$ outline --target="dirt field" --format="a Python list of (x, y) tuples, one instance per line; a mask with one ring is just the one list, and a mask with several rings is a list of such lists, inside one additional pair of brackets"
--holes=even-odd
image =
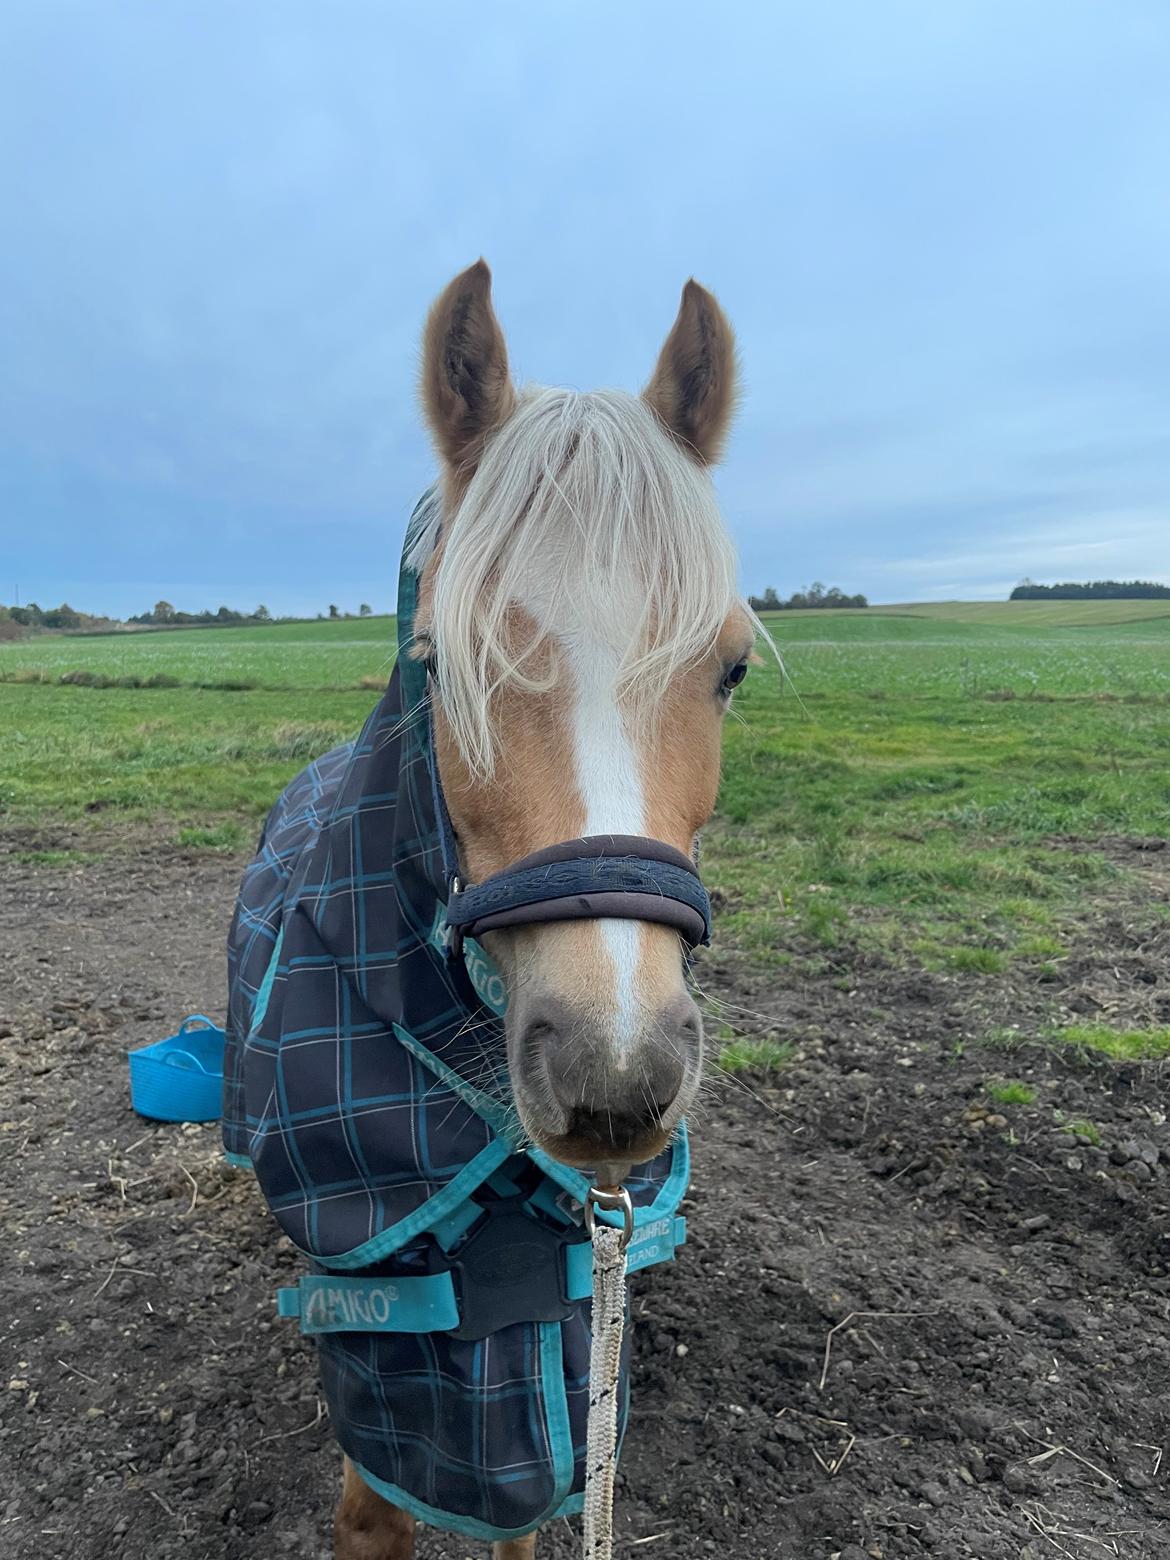
[[(1152, 1560), (1170, 1545), (1170, 1153), (1164, 1071), (1031, 1047), (1004, 1055), (972, 1043), (993, 1024), (1028, 1024), (1039, 994), (1001, 979), (913, 974), (841, 958), (819, 979), (788, 990), (726, 971), (707, 988), (795, 1042), (794, 1060), (777, 1078), (720, 1081), (696, 1124), (690, 1243), (677, 1264), (639, 1279), (633, 1417), (619, 1485), (621, 1554), (675, 1560), (710, 1554), (746, 1560), (902, 1560), (917, 1556)], [(271, 1315), (273, 1288), (297, 1269), (246, 1175), (221, 1166), (215, 1128), (151, 1126), (130, 1113), (124, 1050), (170, 1031), (187, 1010), (222, 1011), (222, 942), (240, 862), (152, 844), (144, 835), (85, 868), (27, 866), (0, 855), (0, 990), (4, 1363), (0, 1397), (0, 1554), (13, 1560), (257, 1560), (260, 1556), (325, 1557), (338, 1462), (316, 1393), (312, 1352)], [(1170, 923), (1150, 912), (1170, 891), (1170, 850), (1112, 844), (1129, 871), (1085, 917), (1080, 944), (1059, 967), (1060, 999), (1069, 1016), (1170, 1023)], [(990, 1104), (983, 1085), (995, 1073), (1028, 1082), (1032, 1104)], [(419, 1545), (423, 1560), (456, 1560), (483, 1547), (431, 1533)], [(560, 1523), (540, 1552), (563, 1560), (576, 1552), (575, 1532)], [(1056, 1122), (1056, 1112), (1099, 1128), (1078, 1138)], [(8, 843), (68, 848), (60, 837)]]

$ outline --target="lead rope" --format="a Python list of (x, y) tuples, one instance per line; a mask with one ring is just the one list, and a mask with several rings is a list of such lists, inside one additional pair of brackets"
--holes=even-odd
[[(625, 1253), (633, 1231), (633, 1207), (625, 1188), (591, 1188), (585, 1207), (585, 1219), (592, 1241), (593, 1298), (584, 1503), (584, 1560), (611, 1560), (613, 1547), (613, 1510), (621, 1356), (625, 1316)], [(594, 1218), (597, 1207), (623, 1213), (623, 1227), (616, 1228)]]

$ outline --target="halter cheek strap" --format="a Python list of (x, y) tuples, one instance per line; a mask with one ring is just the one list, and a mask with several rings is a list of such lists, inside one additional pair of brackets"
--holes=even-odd
[(429, 763), (433, 797), (447, 888), (448, 953), (458, 958), (463, 937), (516, 926), (599, 918), (630, 919), (666, 925), (676, 931), (689, 948), (709, 943), (711, 934), (710, 902), (692, 858), (671, 845), (649, 837), (613, 834), (582, 837), (550, 846), (521, 858), (477, 885), (463, 885), (459, 875), (457, 839), (442, 790), (432, 732), (429, 741)]

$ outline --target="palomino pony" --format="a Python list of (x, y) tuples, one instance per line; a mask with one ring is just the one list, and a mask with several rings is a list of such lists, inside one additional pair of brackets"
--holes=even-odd
[(497, 1560), (531, 1557), (540, 1523), (580, 1509), (588, 1331), (586, 1291), (572, 1279), (591, 1182), (628, 1187), (648, 1263), (686, 1187), (685, 1116), (701, 1076), (703, 1026), (687, 987), (685, 953), (709, 932), (709, 910), (693, 867), (696, 836), (715, 805), (722, 721), (752, 654), (754, 619), (737, 597), (734, 557), (707, 474), (725, 439), (736, 390), (733, 335), (715, 299), (692, 280), (644, 394), (514, 388), (482, 260), (454, 279), (432, 309), (424, 339), (421, 399), (442, 465), (439, 487), (419, 506), (408, 534), (399, 594), (399, 660), (386, 697), (357, 741), (316, 762), (281, 797), (244, 883), (229, 948), (231, 991), (225, 1137), (231, 1155), (252, 1162), (274, 1214), (315, 1267), (281, 1307), (317, 1338), (331, 1419), (347, 1458), (334, 1535), (337, 1560), (407, 1560), (417, 1518), (494, 1541)]

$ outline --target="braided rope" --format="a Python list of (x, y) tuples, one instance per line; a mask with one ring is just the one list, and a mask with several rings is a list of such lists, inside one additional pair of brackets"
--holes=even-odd
[(597, 1222), (592, 1235), (593, 1275), (593, 1297), (584, 1512), (584, 1560), (611, 1560), (613, 1544), (613, 1507), (616, 1464), (617, 1419), (622, 1343), (625, 1315), (625, 1248), (628, 1237), (622, 1230)]

